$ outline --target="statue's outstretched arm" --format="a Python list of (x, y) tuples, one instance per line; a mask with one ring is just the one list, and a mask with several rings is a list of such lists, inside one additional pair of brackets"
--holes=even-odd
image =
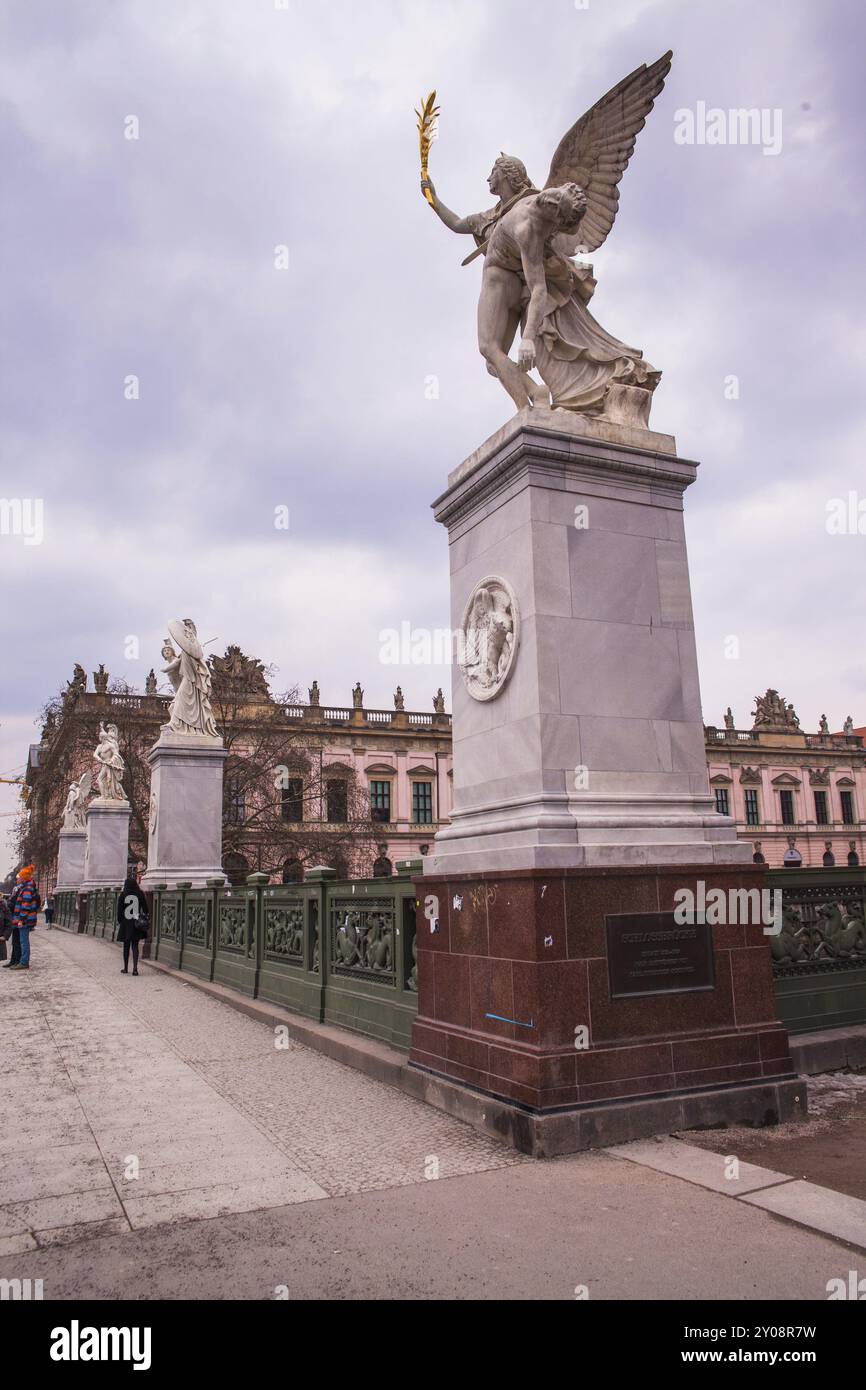
[(468, 218), (462, 218), (445, 206), (439, 198), (432, 183), (429, 179), (422, 179), (421, 184), (422, 193), (429, 189), (433, 199), (431, 206), (444, 225), (454, 232), (460, 234), (471, 234), (473, 229)]

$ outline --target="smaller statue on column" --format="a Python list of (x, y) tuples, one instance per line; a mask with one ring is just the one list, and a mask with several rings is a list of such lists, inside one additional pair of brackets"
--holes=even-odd
[(99, 742), (93, 756), (99, 765), (97, 780), (100, 798), (106, 801), (125, 801), (121, 778), (126, 766), (119, 749), (119, 732), (116, 725), (100, 723)]

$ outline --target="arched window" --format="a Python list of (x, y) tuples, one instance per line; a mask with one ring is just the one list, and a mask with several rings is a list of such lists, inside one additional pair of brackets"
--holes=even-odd
[(289, 884), (302, 883), (304, 878), (304, 871), (303, 864), (298, 859), (292, 858), (285, 859), (282, 869), (282, 884)]
[(244, 885), (248, 874), (251, 872), (248, 860), (242, 855), (236, 852), (229, 852), (224, 856), (223, 868), (232, 886)]

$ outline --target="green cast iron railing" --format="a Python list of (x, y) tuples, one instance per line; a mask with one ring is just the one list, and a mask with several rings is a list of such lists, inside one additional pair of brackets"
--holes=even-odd
[(152, 948), (155, 958), (172, 967), (232, 987), (248, 996), (276, 1003), (309, 1018), (332, 1023), (407, 1049), (417, 1006), (417, 970), (415, 960), (415, 893), (410, 873), (418, 866), (407, 861), (401, 874), (389, 879), (337, 881), (330, 869), (312, 870), (301, 884), (270, 885), (265, 874), (251, 874), (244, 886), (228, 887), (216, 879), (200, 889), (182, 882), (172, 889), (157, 884), (153, 893)]
[(767, 888), (782, 892), (782, 932), (769, 938), (779, 1016), (791, 1032), (804, 1032), (866, 1023), (866, 868), (770, 870), (765, 878)]

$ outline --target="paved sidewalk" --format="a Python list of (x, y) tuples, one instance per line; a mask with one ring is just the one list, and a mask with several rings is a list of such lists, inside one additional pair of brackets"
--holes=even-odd
[(771, 1213), (617, 1155), (599, 1152), (536, 1164), (433, 1109), (297, 1044), (277, 1050), (272, 1029), (143, 965), (141, 977), (121, 976), (119, 949), (99, 940), (40, 928), (34, 937), (33, 970), (0, 973), (0, 1114), (0, 1278), (43, 1278), (46, 1298), (271, 1298), (284, 1285), (292, 1298), (574, 1298), (576, 1286), (599, 1298), (826, 1298), (827, 1281), (857, 1267), (858, 1256), (845, 1245), (781, 1221)]

